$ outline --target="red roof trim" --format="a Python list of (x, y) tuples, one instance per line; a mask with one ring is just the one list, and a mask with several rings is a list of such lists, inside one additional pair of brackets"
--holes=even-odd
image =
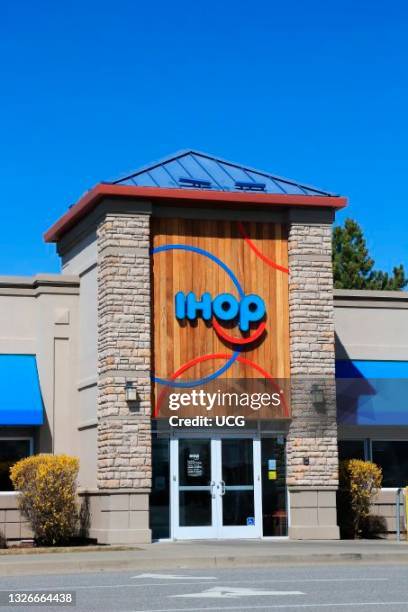
[(343, 197), (259, 193), (243, 192), (231, 192), (169, 188), (131, 186), (114, 184), (106, 184), (100, 183), (80, 198), (76, 204), (71, 208), (43, 235), (46, 242), (56, 242), (82, 218), (92, 210), (104, 197), (118, 197), (160, 200), (168, 202), (178, 200), (190, 201), (191, 205), (207, 202), (212, 203), (217, 202), (226, 204), (231, 203), (262, 206), (278, 206), (311, 207), (341, 209), (347, 205), (347, 199)]

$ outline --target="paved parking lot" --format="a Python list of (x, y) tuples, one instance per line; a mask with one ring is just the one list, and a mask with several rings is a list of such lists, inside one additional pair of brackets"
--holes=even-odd
[[(247, 611), (256, 610), (353, 610), (366, 611), (387, 609), (387, 612), (395, 612), (408, 609), (408, 567), (389, 565), (364, 565), (351, 563), (346, 565), (287, 566), (283, 567), (161, 571), (109, 572), (39, 576), (0, 577), (0, 589), (16, 592), (23, 590), (45, 591), (49, 589), (63, 591), (73, 591), (76, 595), (76, 604), (71, 609), (77, 612), (107, 611), (128, 612), (197, 612), (209, 610)], [(30, 606), (6, 605), (5, 610), (30, 610)], [(41, 607), (47, 611), (61, 610), (62, 606)]]

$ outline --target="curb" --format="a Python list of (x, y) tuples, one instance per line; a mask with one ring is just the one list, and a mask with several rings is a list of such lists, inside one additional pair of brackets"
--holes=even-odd
[(91, 545), (89, 546), (76, 546), (54, 547), (35, 547), (31, 548), (27, 547), (15, 548), (11, 547), (6, 549), (0, 549), (0, 556), (29, 555), (72, 553), (72, 552), (79, 553), (96, 552), (127, 551), (139, 551), (144, 549), (135, 546), (117, 545)]
[(52, 561), (39, 559), (22, 562), (22, 559), (14, 560), (7, 559), (7, 563), (0, 563), (0, 576), (13, 576), (45, 574), (69, 574), (87, 572), (93, 572), (145, 570), (196, 569), (246, 567), (269, 567), (285, 565), (289, 566), (300, 565), (327, 564), (361, 563), (372, 564), (408, 564), (408, 553), (393, 553), (386, 555), (378, 553), (341, 553), (339, 554), (283, 555), (243, 557), (225, 556), (219, 556), (204, 558), (187, 557), (183, 558), (166, 558), (154, 559), (150, 558), (130, 559), (86, 559), (82, 560), (74, 559), (56, 559)]

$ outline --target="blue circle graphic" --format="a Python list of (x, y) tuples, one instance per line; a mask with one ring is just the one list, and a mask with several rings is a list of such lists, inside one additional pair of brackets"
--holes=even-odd
[[(193, 252), (208, 258), (222, 268), (230, 278), (237, 290), (240, 297), (243, 298), (245, 294), (236, 276), (228, 266), (217, 257), (208, 251), (194, 246), (182, 244), (168, 244), (151, 249), (152, 256), (157, 253), (174, 250), (183, 250)], [(180, 381), (164, 379), (152, 375), (152, 380), (157, 383), (164, 385), (183, 388), (187, 388), (201, 385), (215, 379), (223, 373), (235, 362), (241, 351), (235, 351), (227, 362), (220, 368), (208, 376), (192, 381)]]
[(222, 268), (228, 275), (235, 286), (241, 298), (245, 296), (244, 292), (238, 280), (230, 268), (223, 262), (217, 257), (208, 251), (200, 248), (189, 245), (179, 244), (170, 244), (154, 248), (150, 251), (153, 255), (161, 252), (173, 250), (183, 250), (193, 252), (201, 255), (211, 260)]

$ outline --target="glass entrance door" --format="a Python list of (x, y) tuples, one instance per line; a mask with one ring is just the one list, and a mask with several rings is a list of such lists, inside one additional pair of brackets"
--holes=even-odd
[(253, 437), (220, 437), (207, 438), (193, 437), (185, 438), (181, 436), (171, 441), (171, 480), (172, 538), (179, 539), (223, 538), (255, 538), (261, 536), (261, 513), (260, 452), (259, 441)]
[(260, 537), (261, 533), (259, 515), (260, 517), (260, 489), (258, 475), (255, 465), (261, 464), (258, 454), (259, 447), (257, 441), (252, 438), (228, 438), (219, 440), (221, 461), (220, 466), (221, 470), (220, 493), (220, 508), (219, 537)]
[(182, 438), (178, 440), (172, 440), (171, 446), (172, 462), (172, 485), (173, 491), (172, 500), (173, 530), (175, 538), (207, 538), (216, 537), (216, 506), (215, 483), (213, 476), (216, 470), (215, 465), (215, 455), (212, 440), (208, 438)]

